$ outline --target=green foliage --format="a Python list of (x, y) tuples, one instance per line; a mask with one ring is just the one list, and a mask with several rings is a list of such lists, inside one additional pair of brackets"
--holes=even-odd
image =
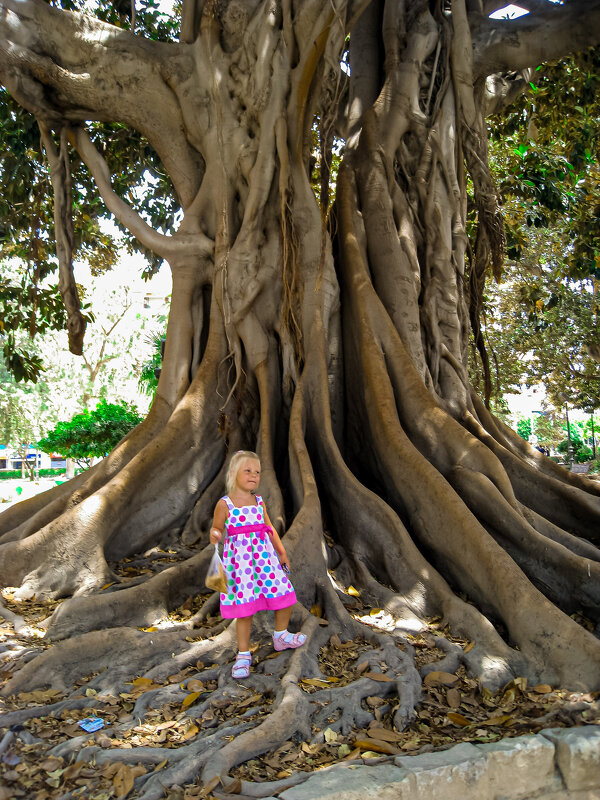
[[(593, 460), (593, 451), (586, 438), (592, 433), (588, 423), (583, 423), (579, 421), (570, 421), (569, 426), (570, 442), (573, 453), (574, 462), (581, 463)], [(569, 447), (569, 436), (561, 440), (557, 446), (557, 451), (563, 454), (567, 454)], [(566, 423), (563, 427), (563, 434), (567, 434)]]
[(40, 424), (45, 415), (42, 406), (42, 393), (30, 385), (18, 385), (13, 376), (0, 364), (0, 441), (16, 450), (23, 464), (22, 471), (18, 474), (24, 474), (25, 470), (29, 470), (33, 478), (34, 463), (28, 463), (26, 458), (29, 446), (35, 442), (40, 433)]
[[(43, 286), (39, 283), (50, 273), (46, 266), (24, 262), (14, 263), (11, 269), (0, 264), (0, 343), (5, 367), (17, 382), (24, 381), (37, 382), (44, 369), (42, 359), (33, 344), (34, 337), (38, 334), (43, 334), (49, 330), (59, 330), (64, 328), (66, 323), (66, 313), (57, 285)], [(89, 322), (93, 322), (94, 317), (86, 303), (82, 304), (84, 318)]]
[(503, 198), (517, 201), (506, 218), (509, 258), (519, 258), (522, 254), (524, 227), (563, 226), (566, 244), (560, 275), (581, 279), (600, 276), (600, 138), (598, 122), (600, 115), (600, 49), (594, 49), (563, 61), (538, 68), (535, 79), (530, 85), (530, 91), (518, 98), (509, 111), (491, 121), (491, 165)]
[(518, 419), (517, 426), (517, 432), (524, 440), (528, 441), (530, 436), (532, 432), (531, 423), (531, 418), (522, 418)]
[(550, 448), (555, 449), (564, 436), (564, 426), (562, 420), (558, 420), (557, 415), (548, 410), (546, 413), (535, 416), (534, 427), (534, 431), (540, 445)]
[[(523, 383), (544, 385), (554, 406), (561, 406), (563, 394), (573, 406), (586, 409), (600, 408), (600, 374), (597, 363), (591, 356), (600, 345), (600, 320), (596, 281), (600, 274), (600, 94), (600, 48), (562, 62), (539, 67), (529, 92), (518, 99), (508, 112), (490, 121), (490, 165), (504, 201), (508, 261), (501, 287), (488, 284), (484, 301), (482, 328), (492, 367), (494, 398), (517, 389)], [(471, 353), (470, 368), (475, 387), (481, 385), (481, 368), (475, 354)]]
[(153, 334), (148, 340), (152, 345), (151, 359), (142, 365), (139, 378), (138, 385), (139, 390), (148, 395), (153, 396), (157, 388), (161, 368), (162, 368), (163, 355), (166, 333), (166, 329), (165, 331)]
[(586, 462), (592, 459), (593, 455), (592, 450), (588, 445), (582, 444), (575, 454), (575, 462), (580, 463)]
[(75, 459), (84, 459), (94, 457), (102, 457), (112, 450), (127, 433), (142, 421), (134, 405), (125, 403), (111, 404), (102, 399), (94, 411), (86, 411), (76, 415), (69, 422), (59, 422), (54, 429), (38, 442), (38, 447), (45, 452), (56, 453)]

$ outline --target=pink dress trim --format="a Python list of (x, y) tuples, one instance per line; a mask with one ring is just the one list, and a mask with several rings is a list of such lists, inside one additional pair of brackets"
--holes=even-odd
[(221, 616), (224, 618), (238, 618), (250, 616), (262, 610), (276, 610), (288, 607), (293, 605), (298, 601), (294, 591), (285, 595), (271, 598), (261, 597), (255, 600), (244, 603), (239, 603), (229, 606), (221, 603)]

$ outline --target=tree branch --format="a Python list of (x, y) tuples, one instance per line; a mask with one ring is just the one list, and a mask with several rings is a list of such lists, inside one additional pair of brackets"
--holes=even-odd
[[(154, 42), (86, 15), (59, 10), (40, 0), (0, 0), (0, 80), (23, 106), (52, 127), (60, 120), (78, 123), (91, 120), (123, 122), (142, 133), (156, 150), (170, 175), (183, 206), (189, 205), (197, 192), (203, 172), (202, 160), (188, 141), (181, 109), (171, 83), (189, 72), (187, 49), (176, 43)], [(152, 113), (152, 109), (160, 109), (162, 113)]]
[(517, 71), (565, 56), (569, 53), (580, 52), (600, 42), (600, 0), (571, 0), (563, 6), (545, 2), (547, 8), (514, 20), (492, 20), (480, 17), (473, 25), (472, 34), (475, 77), (483, 77), (500, 72)]
[(148, 225), (137, 212), (133, 209), (113, 190), (110, 180), (110, 173), (106, 162), (94, 146), (86, 131), (81, 127), (71, 130), (71, 141), (95, 179), (99, 191), (107, 207), (115, 216), (142, 244), (169, 261), (175, 258), (187, 255), (205, 258), (212, 255), (214, 244), (208, 237), (200, 233), (172, 237), (161, 234)]

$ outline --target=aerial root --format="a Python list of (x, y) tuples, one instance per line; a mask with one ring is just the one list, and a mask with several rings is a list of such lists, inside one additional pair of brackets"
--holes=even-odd
[[(103, 703), (95, 697), (79, 697), (77, 698), (69, 698), (43, 707), (44, 716), (51, 717), (58, 717), (63, 710), (76, 710), (86, 708), (93, 708)], [(15, 725), (20, 725), (26, 721), (40, 716), (40, 708), (36, 706), (6, 713), (0, 716), (0, 727), (11, 727)]]
[[(167, 751), (168, 765), (159, 771), (149, 772), (135, 779), (135, 788), (140, 794), (140, 800), (158, 800), (163, 797), (165, 787), (190, 783), (197, 779), (204, 767), (224, 745), (228, 738), (242, 734), (255, 724), (250, 722), (224, 726), (201, 737), (196, 738), (187, 744)], [(158, 747), (139, 747), (131, 749), (120, 749), (104, 748), (94, 744), (79, 751), (77, 759), (89, 762), (93, 760), (97, 764), (118, 762), (133, 765), (140, 763), (145, 766), (153, 767), (165, 761), (165, 749)], [(67, 755), (69, 751), (60, 746), (52, 749), (49, 753), (58, 757)]]
[(600, 562), (600, 548), (599, 548), (586, 540), (565, 531), (525, 505), (520, 503), (520, 509), (523, 516), (536, 531), (552, 541), (562, 545), (576, 555), (596, 562)]
[(600, 496), (600, 485), (587, 477), (579, 474), (568, 471), (538, 451), (501, 420), (493, 416), (485, 406), (475, 392), (471, 390), (471, 398), (478, 420), (468, 418), (467, 427), (474, 428), (475, 435), (484, 440), (481, 434), (484, 430), (501, 446), (505, 448), (518, 458), (533, 466), (547, 476), (580, 489), (589, 494)]

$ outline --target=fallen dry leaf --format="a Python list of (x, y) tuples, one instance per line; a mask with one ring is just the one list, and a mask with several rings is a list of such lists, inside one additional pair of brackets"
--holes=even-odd
[(490, 718), (487, 720), (479, 720), (478, 725), (488, 726), (505, 725), (510, 721), (511, 722), (514, 720), (510, 714), (505, 714), (507, 715), (503, 715)]
[(426, 686), (446, 686), (451, 687), (458, 683), (459, 679), (456, 675), (441, 671), (432, 671), (427, 674), (423, 680), (423, 684)]
[(449, 707), (454, 708), (459, 708), (461, 701), (461, 695), (459, 690), (455, 688), (449, 688), (446, 692), (446, 701)]
[(47, 772), (51, 772), (59, 768), (63, 765), (63, 759), (51, 756), (46, 759), (42, 761), (39, 765), (41, 769)]
[(362, 676), (380, 682), (391, 682), (394, 680), (382, 673), (373, 672), (369, 671), (364, 673)]
[(329, 686), (329, 681), (326, 679), (302, 678), (300, 682), (310, 686), (314, 686), (323, 688)]
[(382, 698), (377, 696), (370, 696), (366, 698), (366, 702), (370, 707), (375, 708), (379, 706), (384, 705), (386, 701)]
[(53, 689), (47, 689), (45, 690), (38, 690), (30, 692), (22, 692), (17, 695), (17, 699), (21, 702), (30, 703), (28, 702), (41, 703), (45, 703), (56, 699), (61, 696), (61, 692)]
[(221, 776), (215, 776), (206, 784), (202, 787), (204, 792), (208, 795), (214, 789), (221, 783)]
[(202, 692), (196, 691), (188, 694), (181, 704), (181, 709), (186, 708), (196, 701)]
[(447, 716), (450, 721), (454, 724), (459, 726), (464, 727), (471, 725), (471, 721), (466, 718), (466, 717), (459, 713), (451, 712), (447, 712), (446, 716)]
[(77, 761), (65, 768), (63, 775), (63, 780), (74, 780), (79, 777), (80, 772), (87, 766), (87, 763), (83, 761)]
[(324, 732), (324, 737), (326, 742), (330, 742), (337, 741), (338, 737), (338, 734), (330, 728), (327, 728)]
[(126, 764), (120, 764), (118, 769), (113, 779), (114, 795), (120, 800), (127, 797), (133, 788), (134, 782), (134, 777), (132, 773), (132, 769)]
[(137, 687), (140, 686), (151, 686), (154, 682), (152, 679), (144, 677), (138, 677), (133, 680), (132, 685)]
[(230, 794), (240, 794), (242, 787), (241, 779), (237, 778), (230, 783), (224, 786), (225, 791)]
[(371, 738), (383, 741), (394, 742), (399, 741), (403, 738), (402, 734), (396, 732), (388, 729), (371, 726), (368, 730), (369, 736)]
[(394, 754), (398, 754), (401, 752), (399, 748), (387, 742), (370, 738), (366, 738), (364, 739), (358, 739), (354, 741), (354, 746), (360, 750), (373, 751), (377, 753)]

